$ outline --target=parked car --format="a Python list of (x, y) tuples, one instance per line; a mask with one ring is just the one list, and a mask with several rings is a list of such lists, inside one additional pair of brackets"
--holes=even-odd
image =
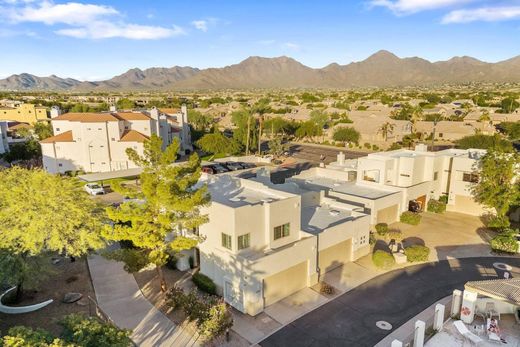
[(214, 174), (217, 173), (214, 167), (209, 165), (205, 165), (207, 166), (202, 166), (201, 171), (204, 173), (210, 174)]
[(229, 169), (222, 165), (218, 164), (213, 164), (215, 165), (212, 165), (215, 170), (217, 174), (228, 172), (230, 171)]
[(256, 167), (256, 165), (252, 163), (240, 162), (240, 163), (245, 169), (254, 168)]
[(104, 187), (96, 183), (87, 183), (84, 187), (85, 191), (91, 195), (102, 195), (106, 193)]
[(225, 165), (229, 170), (234, 171), (240, 170), (244, 169), (244, 166), (240, 165), (242, 164), (238, 162), (226, 162)]

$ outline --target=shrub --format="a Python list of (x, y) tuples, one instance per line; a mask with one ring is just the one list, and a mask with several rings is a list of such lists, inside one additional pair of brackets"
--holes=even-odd
[(369, 234), (369, 245), (374, 245), (376, 243), (376, 239), (374, 234), (375, 233), (371, 232)]
[(334, 287), (325, 282), (320, 282), (320, 293), (324, 294), (333, 295), (335, 291), (334, 292)]
[(439, 197), (439, 202), (446, 204), (448, 203), (448, 195), (445, 194)]
[(184, 292), (180, 287), (174, 286), (166, 293), (166, 304), (169, 306), (174, 310), (180, 308), (182, 308), (184, 304), (186, 301), (186, 296)]
[(372, 258), (374, 265), (379, 268), (384, 269), (388, 269), (392, 267), (395, 263), (395, 260), (391, 254), (386, 252), (382, 250), (378, 250), (373, 253)]
[(412, 245), (414, 246), (407, 247), (405, 250), (405, 255), (407, 256), (407, 260), (410, 262), (416, 262), (427, 261), (429, 256), (430, 250), (428, 247), (420, 245)]
[(489, 228), (497, 230), (503, 230), (509, 227), (510, 223), (509, 219), (507, 216), (503, 216), (493, 215), (494, 216), (490, 216), (486, 224)]
[(224, 301), (220, 299), (220, 301), (211, 305), (208, 310), (207, 315), (204, 320), (200, 321), (198, 325), (198, 330), (200, 334), (204, 340), (210, 340), (224, 333), (233, 326), (233, 319), (230, 311)]
[(370, 143), (364, 143), (364, 147), (367, 149), (370, 149), (371, 147)]
[(400, 217), (400, 221), (404, 223), (413, 225), (417, 225), (419, 224), (421, 220), (421, 216), (420, 214), (408, 211), (406, 211), (402, 213)]
[(129, 337), (130, 331), (120, 329), (110, 324), (106, 324), (94, 317), (86, 317), (80, 314), (71, 314), (61, 319), (59, 323), (63, 328), (63, 338), (67, 341), (72, 342), (74, 345), (88, 347), (126, 347), (131, 346), (132, 343)]
[(387, 241), (389, 241), (393, 239), (397, 241), (395, 242), (401, 242), (402, 240), (402, 232), (399, 230), (397, 229), (393, 229), (384, 234), (384, 239)]
[(428, 203), (428, 207), (427, 208), (428, 212), (439, 213), (444, 213), (446, 210), (446, 203), (439, 201), (441, 200), (430, 199)]
[(169, 255), (168, 259), (166, 263), (166, 267), (172, 270), (176, 270), (177, 268), (177, 257), (173, 255)]
[(192, 276), (192, 280), (197, 287), (199, 289), (202, 291), (212, 295), (216, 294), (216, 286), (214, 282), (208, 277), (207, 276), (200, 273), (197, 273)]
[(515, 232), (505, 232), (496, 236), (490, 241), (490, 245), (493, 251), (503, 252), (510, 253), (517, 253), (519, 247), (518, 242), (515, 237)]
[(387, 231), (388, 233), (388, 224), (386, 223), (379, 223), (377, 224), (376, 224), (375, 228), (378, 235), (384, 235)]

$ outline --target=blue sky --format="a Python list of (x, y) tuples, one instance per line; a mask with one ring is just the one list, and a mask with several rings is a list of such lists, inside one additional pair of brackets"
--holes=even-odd
[(285, 55), (290, 56), (311, 67), (322, 67), (332, 62), (343, 64), (364, 59), (380, 49), (386, 49), (402, 57), (419, 56), (433, 61), (466, 55), (493, 62), (520, 55), (520, 0), (277, 0), (236, 0), (140, 1), (80, 0), (68, 1), (52, 0), (0, 0), (0, 45), (8, 54), (0, 53), (0, 77), (23, 72), (44, 76), (52, 74), (81, 79), (106, 79), (134, 67), (145, 68), (156, 66), (167, 67), (177, 65), (203, 68), (224, 66), (237, 63), (251, 55), (271, 57)]

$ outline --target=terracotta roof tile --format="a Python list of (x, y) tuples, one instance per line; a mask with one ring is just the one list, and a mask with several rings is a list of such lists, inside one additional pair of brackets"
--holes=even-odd
[(124, 120), (150, 120), (151, 118), (147, 115), (141, 112), (118, 112), (114, 114), (115, 116), (120, 118)]
[(141, 143), (149, 139), (149, 137), (137, 131), (133, 130), (129, 130), (124, 132), (120, 140), (120, 142), (141, 142)]
[(116, 121), (120, 120), (117, 117), (109, 113), (66, 113), (51, 119), (54, 120), (64, 120), (80, 122), (99, 122)]
[(47, 143), (66, 142), (74, 142), (72, 134), (72, 131), (67, 131), (51, 137), (50, 137), (39, 142), (42, 143)]
[(180, 109), (168, 108), (160, 108), (159, 111), (166, 114), (177, 114), (181, 113), (181, 111)]

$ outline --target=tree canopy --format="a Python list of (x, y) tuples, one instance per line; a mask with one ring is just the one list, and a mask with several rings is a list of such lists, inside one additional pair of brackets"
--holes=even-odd
[(490, 135), (476, 134), (474, 135), (467, 136), (455, 141), (455, 143), (457, 148), (466, 149), (472, 148), (479, 149), (500, 148), (505, 151), (511, 151), (513, 148), (511, 142), (508, 141), (502, 138), (498, 135)]
[(520, 202), (520, 185), (518, 181), (520, 174), (520, 158), (517, 152), (506, 152), (500, 148), (490, 148), (478, 163), (477, 170), (479, 177), (479, 182), (472, 187), (472, 193), (476, 201), (488, 207), (495, 209), (498, 219), (503, 222), (503, 227), (507, 227), (509, 223), (505, 217), (511, 207)]
[(135, 102), (127, 98), (121, 98), (123, 99), (119, 99), (116, 103), (117, 108), (123, 110), (130, 110), (134, 108), (135, 106)]
[(228, 155), (237, 153), (240, 149), (240, 145), (234, 140), (228, 138), (219, 132), (213, 132), (205, 135), (200, 139), (196, 143), (198, 147), (202, 149), (204, 152), (216, 154), (223, 154)]
[(144, 153), (140, 156), (132, 147), (126, 150), (129, 159), (143, 169), (141, 176), (141, 189), (132, 189), (115, 184), (114, 189), (129, 197), (140, 199), (142, 203), (131, 201), (121, 204), (118, 208), (112, 207), (107, 208), (108, 215), (115, 223), (113, 228), (106, 227), (103, 233), (107, 239), (117, 241), (127, 240), (137, 247), (134, 256), (145, 257), (143, 264), (155, 263), (161, 282), (161, 288), (166, 291), (166, 285), (161, 268), (167, 261), (171, 253), (194, 247), (198, 242), (197, 238), (188, 236), (188, 232), (207, 221), (207, 216), (201, 213), (201, 208), (210, 202), (206, 186), (198, 183), (201, 173), (200, 160), (196, 153), (192, 154), (187, 162), (174, 165), (179, 148), (179, 141), (176, 139), (162, 152), (162, 139), (154, 135), (144, 143)]
[[(231, 114), (232, 122), (236, 127), (233, 131), (233, 138), (244, 147), (247, 147), (248, 141), (249, 138), (249, 149), (250, 150), (257, 147), (258, 143), (258, 120), (253, 116), (249, 110), (245, 109), (236, 111)], [(248, 136), (248, 128), (249, 130), (249, 137)]]
[(200, 112), (196, 110), (189, 110), (188, 113), (188, 120), (189, 122), (196, 130), (201, 131), (207, 131), (212, 127), (213, 123), (213, 118), (212, 116), (207, 114), (203, 114)]
[(358, 131), (351, 127), (341, 127), (337, 129), (336, 129), (333, 135), (333, 139), (336, 141), (352, 143), (358, 143), (360, 138), (360, 134)]

